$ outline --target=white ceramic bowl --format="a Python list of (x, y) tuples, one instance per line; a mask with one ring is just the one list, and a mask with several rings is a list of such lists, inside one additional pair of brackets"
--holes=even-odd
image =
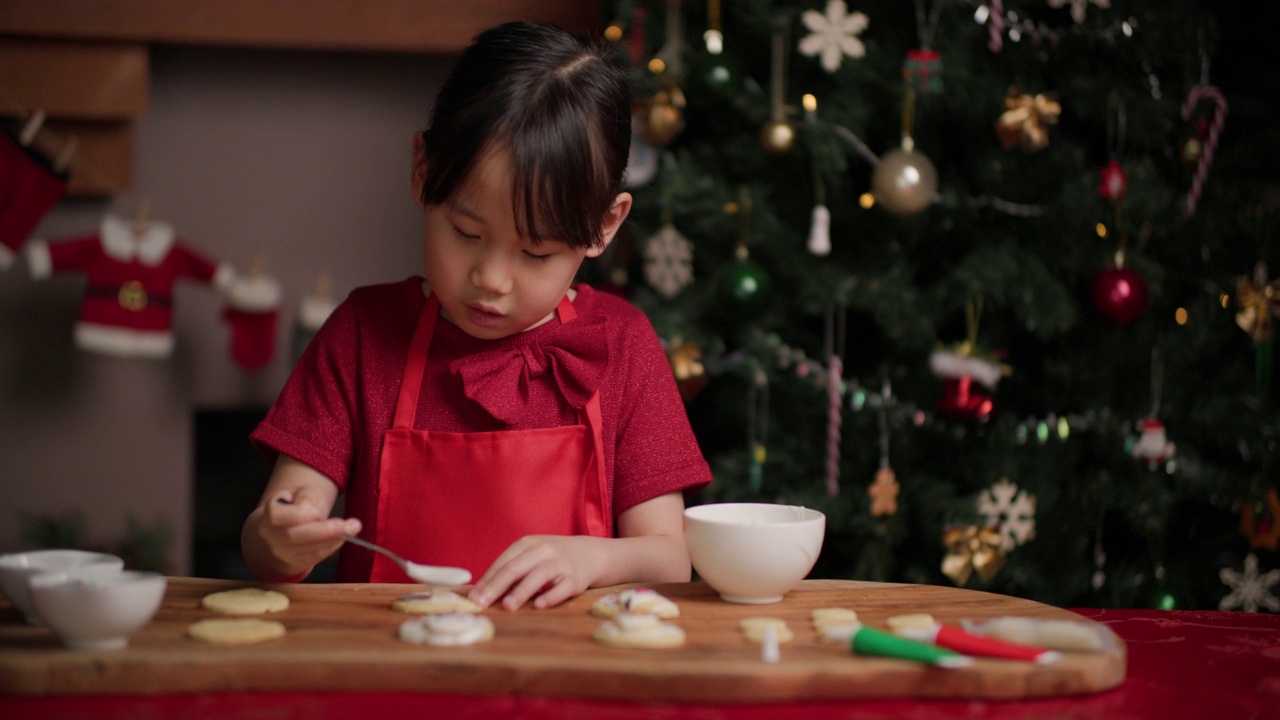
[(763, 503), (715, 503), (686, 508), (685, 513), (685, 532), (693, 567), (697, 574), (727, 601), (736, 603), (763, 604), (778, 602), (810, 572), (819, 556), (825, 532), (825, 515), (819, 511), (799, 506)]
[(148, 623), (157, 611), (163, 598), (167, 583), (166, 578), (157, 572), (125, 571), (104, 575), (80, 567), (64, 571), (38, 574), (29, 579), (29, 588), (33, 605), (42, 619), (59, 637), (65, 646), (76, 649), (109, 650), (124, 648), (130, 635)]
[(49, 549), (0, 555), (0, 589), (14, 606), (22, 612), (28, 623), (37, 625), (42, 623), (33, 609), (28, 592), (29, 577), (40, 573), (66, 570), (78, 567), (90, 568), (93, 572), (110, 574), (121, 572), (124, 561), (119, 556), (103, 553), (70, 549)]

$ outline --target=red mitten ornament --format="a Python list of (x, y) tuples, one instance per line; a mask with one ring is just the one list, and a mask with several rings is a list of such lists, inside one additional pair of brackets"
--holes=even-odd
[(224, 310), (224, 319), (228, 322), (231, 332), (230, 347), (232, 358), (243, 370), (254, 371), (264, 368), (274, 356), (281, 290), (277, 281), (262, 274), (254, 274), (233, 284), (228, 293), (230, 303)]
[(26, 133), (20, 138), (6, 128), (0, 134), (0, 269), (6, 269), (13, 263), (15, 256), (34, 228), (50, 209), (64, 194), (67, 183), (67, 174), (55, 168), (55, 164), (30, 145), (30, 141), (24, 142)]

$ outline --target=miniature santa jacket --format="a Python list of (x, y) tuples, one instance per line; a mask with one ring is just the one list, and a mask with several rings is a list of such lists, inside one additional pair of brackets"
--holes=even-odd
[(177, 243), (172, 226), (158, 221), (135, 223), (109, 214), (103, 220), (98, 234), (72, 238), (54, 243), (34, 240), (25, 248), (32, 277), (40, 279), (57, 272), (85, 272), (88, 277), (88, 285), (75, 331), (75, 341), (81, 349), (121, 356), (166, 357), (173, 351), (173, 292), (177, 279), (184, 278), (211, 284), (224, 292), (235, 279), (231, 266), (217, 263)]

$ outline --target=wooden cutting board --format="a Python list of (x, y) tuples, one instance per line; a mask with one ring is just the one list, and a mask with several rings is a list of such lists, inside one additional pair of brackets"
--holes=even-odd
[[(270, 616), (288, 627), (285, 638), (250, 646), (213, 646), (186, 637), (185, 630), (192, 622), (217, 615), (200, 607), (203, 595), (248, 584), (219, 580), (171, 577), (164, 604), (152, 622), (133, 636), (126, 650), (78, 651), (61, 648), (49, 628), (25, 626), (15, 609), (0, 603), (0, 695), (144, 694), (243, 691), (401, 691), (562, 696), (659, 701), (745, 702), (886, 697), (1011, 699), (1091, 693), (1117, 686), (1125, 676), (1126, 654), (1123, 642), (1104, 627), (1069, 611), (1018, 598), (947, 587), (834, 580), (806, 580), (777, 604), (752, 606), (726, 603), (704, 583), (659, 584), (652, 587), (678, 603), (688, 643), (673, 650), (626, 650), (603, 646), (590, 639), (600, 620), (588, 614), (592, 601), (613, 589), (595, 589), (553, 610), (485, 611), (497, 628), (493, 641), (465, 648), (439, 648), (398, 641), (398, 625), (408, 617), (390, 608), (393, 599), (422, 586), (351, 584), (269, 586), (291, 596), (291, 607)], [(1097, 626), (1109, 640), (1105, 651), (1064, 654), (1062, 661), (1047, 665), (1001, 660), (977, 660), (971, 668), (947, 670), (900, 660), (854, 655), (844, 646), (820, 641), (810, 622), (810, 610), (821, 607), (849, 607), (869, 626), (885, 630), (887, 617), (925, 612), (948, 624), (1007, 615), (1066, 620)], [(796, 637), (782, 648), (779, 663), (764, 663), (758, 646), (746, 643), (737, 628), (741, 618), (763, 615), (785, 619)]]

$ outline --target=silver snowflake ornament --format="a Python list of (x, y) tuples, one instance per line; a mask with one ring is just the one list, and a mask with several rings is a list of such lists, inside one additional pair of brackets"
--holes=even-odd
[(692, 244), (672, 224), (666, 223), (658, 233), (647, 240), (644, 251), (644, 271), (647, 282), (660, 294), (667, 299), (673, 298), (693, 280), (692, 259)]
[(977, 510), (984, 516), (987, 526), (996, 528), (1001, 538), (1001, 548), (1007, 552), (1033, 539), (1035, 535), (1035, 523), (1036, 501), (1035, 497), (1020, 489), (1006, 478), (1002, 479), (978, 497)]
[(869, 18), (861, 12), (848, 13), (845, 0), (828, 0), (824, 14), (813, 10), (806, 10), (801, 17), (801, 22), (812, 32), (801, 40), (798, 47), (801, 54), (809, 57), (820, 56), (820, 64), (830, 74), (838, 70), (845, 55), (858, 59), (865, 55), (865, 46), (857, 35), (868, 27)]
[(1271, 588), (1280, 582), (1280, 569), (1268, 571), (1260, 576), (1258, 572), (1258, 562), (1256, 554), (1250, 553), (1245, 559), (1243, 573), (1230, 568), (1223, 568), (1218, 571), (1222, 582), (1231, 588), (1231, 592), (1220, 601), (1218, 609), (1224, 611), (1240, 608), (1247, 612), (1257, 612), (1259, 607), (1264, 607), (1272, 612), (1280, 612), (1280, 599), (1272, 593)]

